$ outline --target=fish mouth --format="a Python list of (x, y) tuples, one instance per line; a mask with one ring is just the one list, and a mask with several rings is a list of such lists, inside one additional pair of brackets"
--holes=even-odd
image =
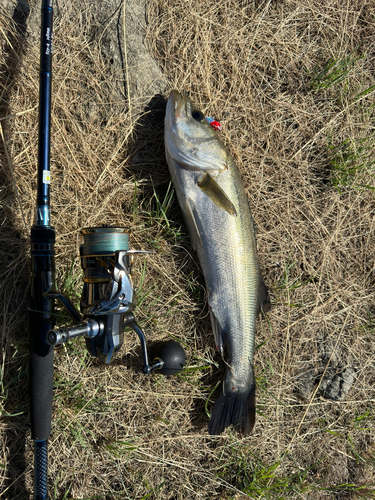
[(168, 136), (172, 138), (176, 135), (177, 131), (176, 126), (176, 118), (175, 113), (176, 109), (180, 104), (182, 97), (182, 95), (177, 91), (173, 89), (170, 93), (167, 103), (166, 113), (165, 118), (165, 126), (166, 134), (168, 131)]
[(167, 108), (167, 113), (169, 120), (174, 122), (178, 119), (185, 118), (187, 113), (186, 105), (189, 99), (187, 93), (181, 93), (176, 90), (172, 90), (169, 96)]
[(190, 99), (185, 92), (181, 93), (176, 90), (172, 90), (169, 95), (166, 112), (165, 121), (165, 129), (166, 133), (170, 140), (168, 142), (168, 146), (171, 146), (171, 143), (178, 142), (179, 140), (179, 124), (183, 123), (187, 117), (187, 104)]
[(165, 121), (165, 146), (167, 155), (174, 159), (178, 163), (186, 168), (200, 169), (200, 164), (196, 164), (194, 156), (190, 154), (190, 136), (189, 131), (186, 127), (187, 111), (188, 104), (190, 100), (186, 93), (181, 93), (176, 90), (172, 90), (169, 95), (166, 112)]

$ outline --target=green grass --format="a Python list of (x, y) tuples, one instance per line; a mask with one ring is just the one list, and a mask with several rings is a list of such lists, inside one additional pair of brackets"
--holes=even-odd
[(135, 444), (131, 442), (118, 441), (106, 440), (100, 443), (101, 447), (105, 449), (108, 453), (114, 457), (119, 458), (123, 456), (128, 454), (137, 449), (137, 446), (133, 445)]
[(324, 65), (322, 69), (316, 68), (313, 72), (309, 74), (311, 78), (309, 86), (312, 90), (319, 91), (324, 89), (328, 89), (343, 82), (346, 82), (349, 75), (358, 61), (365, 58), (365, 55), (356, 55), (354, 51), (350, 54), (331, 59)]
[(153, 237), (147, 238), (148, 243), (154, 248), (159, 251), (162, 249), (162, 241), (178, 243), (186, 237), (184, 234), (181, 226), (173, 222), (174, 217), (170, 217), (172, 206), (176, 206), (175, 196), (172, 182), (169, 182), (167, 189), (163, 197), (158, 194), (154, 185), (153, 186), (153, 194), (147, 204), (147, 208), (141, 212), (144, 218), (146, 217), (147, 226), (153, 229), (152, 233)]
[[(373, 181), (375, 173), (374, 170), (375, 161), (374, 150), (374, 136), (372, 135), (359, 139), (349, 138), (344, 141), (338, 146), (333, 146), (332, 141), (332, 136), (329, 137), (328, 144), (328, 148), (331, 154), (330, 161), (330, 166), (332, 173), (332, 183), (341, 195), (344, 188), (355, 189), (368, 189), (374, 192), (375, 188)], [(372, 185), (368, 182), (372, 181)]]
[[(375, 85), (368, 86), (363, 82), (354, 80), (349, 84), (349, 77), (354, 71), (359, 61), (367, 62), (368, 58), (366, 54), (358, 55), (354, 51), (346, 55), (330, 59), (322, 68), (317, 67), (310, 75), (310, 88), (316, 92), (324, 90), (331, 89), (333, 93), (331, 98), (333, 102), (339, 103), (341, 110), (338, 114), (342, 114), (345, 110), (360, 102), (358, 113), (363, 114), (362, 119), (367, 122), (371, 122), (374, 104), (366, 99), (375, 89)], [(331, 173), (331, 181), (341, 195), (344, 189), (368, 189), (374, 191), (375, 187), (373, 181), (374, 174), (373, 167), (375, 163), (374, 148), (374, 137), (371, 130), (367, 136), (360, 138), (353, 136), (347, 138), (338, 145), (333, 143), (334, 133), (330, 134), (328, 138), (329, 166)]]
[(74, 256), (69, 263), (69, 260), (66, 264), (66, 268), (62, 283), (61, 290), (63, 293), (67, 294), (78, 310), (79, 308), (81, 294), (83, 285), (82, 272), (81, 268), (78, 269), (76, 265), (77, 260)]
[(224, 478), (233, 484), (251, 498), (257, 499), (266, 498), (270, 499), (303, 498), (307, 494), (317, 489), (317, 484), (312, 483), (308, 477), (310, 470), (318, 464), (316, 464), (305, 470), (283, 475), (278, 472), (282, 460), (274, 462), (268, 463), (254, 456), (254, 455), (249, 447), (242, 447), (234, 440), (230, 447), (230, 452), (229, 457), (225, 457), (225, 464), (218, 467), (218, 475)]
[(300, 272), (296, 277), (297, 270), (295, 266), (297, 262), (295, 261), (289, 264), (284, 264), (282, 273), (278, 280), (271, 287), (272, 291), (276, 296), (278, 301), (285, 303), (290, 307), (295, 307), (297, 308), (306, 307), (309, 303), (304, 296), (304, 302), (296, 302), (292, 301), (294, 292), (312, 282), (318, 277), (315, 277), (304, 279), (304, 273)]

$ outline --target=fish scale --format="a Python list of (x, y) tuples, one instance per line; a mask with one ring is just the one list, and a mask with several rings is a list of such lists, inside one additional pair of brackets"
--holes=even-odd
[(193, 247), (196, 251), (205, 277), (212, 325), (217, 348), (221, 351), (227, 367), (222, 389), (213, 407), (209, 430), (210, 434), (219, 434), (228, 426), (232, 424), (245, 434), (251, 432), (255, 419), (255, 380), (253, 368), (255, 329), (256, 318), (259, 308), (269, 304), (269, 298), (260, 272), (252, 221), (247, 199), (237, 167), (215, 132), (202, 117), (202, 113), (195, 107), (188, 96), (172, 91), (168, 101), (165, 122), (165, 144), (167, 161), (178, 199), (189, 232)]

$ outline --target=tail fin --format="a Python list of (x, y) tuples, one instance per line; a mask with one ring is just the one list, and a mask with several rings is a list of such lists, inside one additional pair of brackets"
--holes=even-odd
[(212, 410), (211, 419), (209, 423), (209, 434), (214, 435), (221, 434), (225, 428), (232, 424), (234, 425), (235, 429), (243, 434), (249, 434), (252, 430), (255, 423), (255, 382), (251, 386), (233, 391), (231, 390), (226, 390), (221, 393), (215, 402)]

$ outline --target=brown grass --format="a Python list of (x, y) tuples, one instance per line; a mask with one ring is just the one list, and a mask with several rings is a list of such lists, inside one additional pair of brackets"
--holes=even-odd
[[(134, 334), (128, 334), (118, 359), (108, 367), (99, 365), (86, 354), (82, 339), (55, 350), (55, 392), (49, 466), (51, 497), (84, 499), (289, 498), (333, 499), (370, 497), (374, 490), (374, 315), (374, 214), (374, 169), (362, 167), (336, 189), (332, 158), (341, 158), (348, 138), (352, 141), (354, 152), (351, 165), (361, 164), (359, 140), (374, 135), (374, 93), (359, 95), (374, 84), (374, 2), (295, 1), (147, 1), (147, 42), (171, 88), (186, 89), (205, 114), (219, 118), (223, 125), (222, 137), (240, 167), (256, 226), (260, 265), (273, 302), (272, 311), (258, 323), (256, 363), (258, 414), (253, 435), (243, 438), (229, 430), (219, 437), (208, 437), (205, 405), (211, 409), (210, 393), (223, 374), (215, 348), (205, 300), (204, 282), (186, 234), (176, 199), (168, 212), (170, 227), (154, 214), (154, 190), (162, 200), (170, 181), (163, 150), (163, 108), (153, 95), (141, 96), (150, 103), (147, 109), (127, 98), (125, 72), (110, 64), (103, 48), (105, 28), (114, 29), (113, 24), (98, 25), (89, 2), (61, 4), (54, 24), (52, 178), (52, 220), (57, 232), (56, 256), (59, 288), (74, 257), (73, 277), (77, 285), (68, 292), (79, 294), (79, 232), (83, 227), (108, 224), (130, 227), (132, 247), (159, 251), (154, 255), (137, 258), (134, 279), (137, 285), (145, 268), (138, 318), (151, 343), (173, 336), (186, 346), (189, 368), (201, 368), (174, 378), (140, 375), (140, 346)], [(39, 34), (30, 27), (24, 34), (0, 8), (2, 47), (0, 66), (0, 127), (1, 291), (2, 305), (0, 423), (2, 445), (0, 487), (4, 499), (33, 498), (33, 455), (27, 407), (29, 236), (35, 209), (37, 153)], [(336, 366), (355, 368), (356, 380), (347, 397), (338, 403), (323, 398), (317, 388), (332, 351), (321, 355), (328, 345), (335, 346)], [(316, 90), (313, 77), (331, 61), (351, 55), (363, 55), (340, 83)], [(306, 401), (295, 392), (301, 372), (309, 369), (317, 369), (317, 380)]]

